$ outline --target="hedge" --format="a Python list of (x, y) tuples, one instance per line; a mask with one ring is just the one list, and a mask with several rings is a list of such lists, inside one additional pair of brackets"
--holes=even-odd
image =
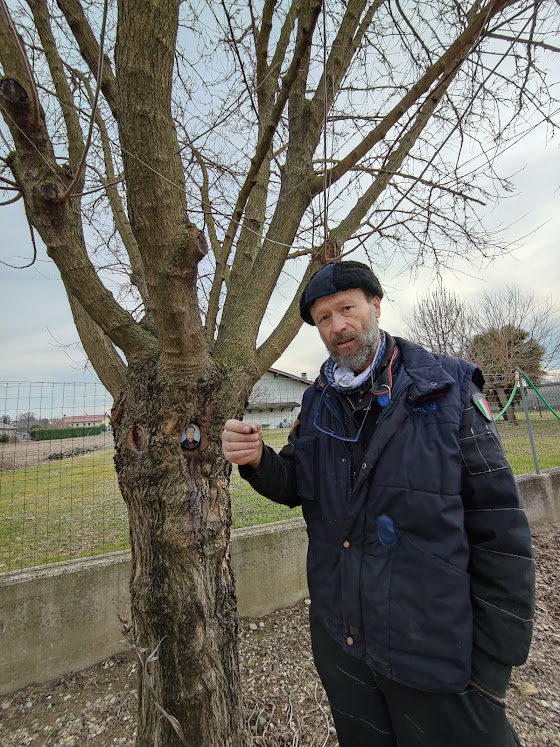
[(65, 428), (58, 429), (52, 428), (44, 428), (33, 430), (30, 433), (31, 438), (38, 441), (45, 440), (53, 440), (60, 439), (81, 437), (85, 436), (98, 435), (106, 430), (105, 426), (95, 426), (97, 427)]

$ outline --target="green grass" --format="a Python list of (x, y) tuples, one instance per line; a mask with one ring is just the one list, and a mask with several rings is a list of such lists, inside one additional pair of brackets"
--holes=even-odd
[[(113, 462), (113, 448), (107, 448), (89, 454), (5, 472), (0, 475), (0, 572), (97, 555), (128, 548), (128, 524), (125, 506), (119, 492)], [(290, 509), (267, 500), (254, 492), (233, 468), (231, 482), (233, 528), (241, 528), (301, 516), (300, 509)], [(498, 427), (507, 456), (516, 475), (533, 472), (534, 468), (526, 424), (520, 419), (517, 426), (500, 420)], [(560, 422), (545, 414), (542, 418), (536, 415), (532, 421), (541, 470), (560, 465)], [(285, 444), (288, 434), (287, 430), (265, 431), (265, 440), (277, 451)]]
[[(230, 488), (232, 506), (233, 528), (247, 527), (301, 516), (301, 508), (292, 509), (273, 502), (259, 495), (239, 476), (237, 468), (233, 467)], [(264, 439), (268, 445), (278, 451), (286, 444), (290, 430), (283, 429), (263, 430)]]
[[(521, 417), (512, 423), (501, 419), (497, 423), (498, 430), (506, 454), (515, 474), (523, 474), (535, 472), (535, 469), (527, 426), (524, 418)], [(560, 466), (560, 421), (550, 413), (546, 412), (541, 415), (532, 413), (531, 424), (540, 470)]]
[(301, 516), (301, 508), (291, 509), (287, 507), (273, 502), (259, 495), (243, 480), (239, 476), (236, 469), (232, 474), (230, 489), (232, 504), (232, 525), (234, 529), (262, 524)]
[(91, 556), (124, 549), (129, 541), (126, 509), (119, 492), (112, 457), (112, 448), (86, 455), (2, 473), (0, 484), (0, 571)]
[[(113, 461), (112, 447), (100, 451), (11, 471), (4, 471), (0, 476), (0, 572), (98, 555), (110, 552), (127, 549), (129, 545), (127, 511), (119, 491)], [(233, 529), (277, 521), (301, 515), (300, 509), (292, 510), (269, 501), (256, 493), (239, 476), (234, 467), (231, 482)], [(287, 431), (266, 432), (267, 441), (275, 448), (281, 448), (287, 436)]]

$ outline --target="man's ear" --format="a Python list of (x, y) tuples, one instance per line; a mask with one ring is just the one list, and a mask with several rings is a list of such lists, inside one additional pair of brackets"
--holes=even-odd
[(376, 318), (379, 319), (381, 312), (380, 307), (381, 301), (379, 297), (378, 296), (374, 296), (371, 302), (374, 307), (375, 311)]

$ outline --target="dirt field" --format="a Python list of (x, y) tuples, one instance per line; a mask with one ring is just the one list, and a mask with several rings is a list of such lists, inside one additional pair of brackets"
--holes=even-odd
[(48, 441), (26, 441), (18, 443), (6, 443), (0, 444), (0, 472), (34, 466), (48, 460), (51, 454), (62, 452), (66, 453), (78, 448), (96, 450), (113, 447), (113, 438), (110, 432), (92, 436), (71, 438)]

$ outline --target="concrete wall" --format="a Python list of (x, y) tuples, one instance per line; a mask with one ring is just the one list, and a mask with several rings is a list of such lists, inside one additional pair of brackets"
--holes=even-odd
[(544, 523), (560, 522), (560, 468), (553, 468), (537, 474), (520, 475), (516, 478), (518, 487), (524, 502), (529, 522), (532, 526)]
[(32, 682), (44, 682), (70, 672), (85, 668), (124, 649), (117, 615), (129, 608), (128, 583), (130, 564), (129, 553), (116, 553), (88, 562), (67, 562), (39, 569), (5, 574), (0, 579), (0, 693), (6, 693)]
[[(130, 557), (127, 551), (90, 560), (69, 562), (0, 575), (0, 695), (34, 682), (45, 682), (73, 671), (79, 671), (128, 648), (122, 638), (118, 616), (130, 608), (128, 586), (130, 571)], [(301, 518), (243, 530), (235, 530), (232, 534), (232, 564), (235, 573), (239, 613), (245, 617), (258, 617), (280, 608), (290, 606), (303, 599), (308, 594), (305, 569), (307, 541), (305, 525)]]
[[(44, 682), (72, 671), (79, 671), (127, 648), (121, 637), (117, 615), (129, 608), (128, 583), (130, 567), (129, 553), (117, 553), (97, 559), (60, 564), (0, 575), (0, 695), (34, 682)], [(235, 572), (240, 616), (257, 617), (298, 602), (307, 595), (305, 572), (307, 537), (303, 520), (297, 519), (232, 532), (232, 562)], [(517, 479), (531, 525), (560, 521), (560, 468), (537, 475), (524, 475)]]

